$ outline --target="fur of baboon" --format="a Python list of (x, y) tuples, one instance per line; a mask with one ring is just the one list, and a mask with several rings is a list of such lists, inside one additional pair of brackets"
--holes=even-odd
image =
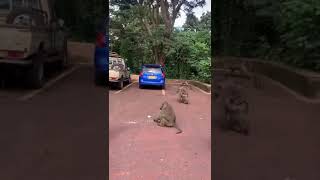
[(158, 123), (156, 124), (162, 127), (173, 127), (177, 129), (179, 131), (175, 134), (181, 133), (183, 131), (177, 126), (176, 121), (176, 116), (174, 111), (171, 105), (170, 105), (167, 101), (163, 102), (160, 108), (160, 113), (158, 117), (156, 118), (154, 118), (154, 122)]
[(249, 135), (249, 124), (248, 117), (249, 107), (248, 102), (241, 97), (242, 96), (236, 96), (238, 95), (234, 94), (230, 96), (225, 98), (225, 103), (224, 107), (225, 113), (225, 122), (223, 122), (223, 125), (225, 129), (232, 130), (241, 133), (245, 135)]
[(192, 86), (187, 82), (189, 81), (185, 81), (181, 83), (179, 88), (184, 87), (188, 87), (186, 88), (192, 90)]
[(245, 89), (242, 84), (235, 80), (231, 78), (223, 82), (215, 84), (214, 89), (214, 99), (215, 104), (221, 104), (218, 106), (222, 106), (222, 111), (224, 114), (219, 123), (224, 130), (230, 130), (242, 133), (248, 136), (249, 130), (248, 113), (249, 109), (247, 99), (247, 95)]
[(187, 88), (183, 86), (184, 87), (179, 88), (178, 93), (178, 100), (180, 103), (189, 104), (189, 96)]

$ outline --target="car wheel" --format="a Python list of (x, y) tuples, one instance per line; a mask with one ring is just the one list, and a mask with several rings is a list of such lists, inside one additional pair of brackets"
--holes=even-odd
[(121, 79), (118, 83), (118, 87), (120, 90), (123, 89), (124, 85), (123, 79)]
[(62, 53), (63, 53), (61, 56), (62, 59), (59, 61), (59, 70), (62, 70), (68, 67), (69, 63), (68, 48), (67, 40), (65, 38), (64, 43), (64, 48)]
[(43, 56), (40, 53), (34, 61), (31, 67), (27, 73), (28, 83), (31, 88), (37, 89), (42, 87), (45, 81), (44, 72), (44, 65), (42, 59)]

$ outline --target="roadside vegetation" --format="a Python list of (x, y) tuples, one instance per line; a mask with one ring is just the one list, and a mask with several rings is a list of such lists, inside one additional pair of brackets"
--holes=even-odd
[[(167, 0), (152, 1), (138, 1), (134, 0), (130, 1), (124, 0), (111, 0), (110, 17), (110, 50), (116, 52), (126, 59), (128, 65), (131, 69), (133, 73), (139, 73), (142, 64), (152, 63), (165, 64), (166, 75), (168, 78), (187, 79), (192, 79), (210, 83), (211, 75), (211, 12), (204, 13), (199, 20), (193, 13), (193, 9), (197, 7), (201, 7), (206, 4), (204, 0), (194, 0), (190, 1), (180, 0), (171, 1), (167, 4)], [(186, 23), (180, 29), (173, 26), (175, 21), (183, 10), (187, 15)]]
[(247, 57), (257, 57), (266, 60), (276, 61), (296, 67), (320, 72), (320, 1), (316, 0), (260, 0), (262, 1), (248, 0), (241, 1), (233, 0), (228, 1), (220, 0), (215, 0), (213, 9), (214, 23), (214, 55), (221, 55)]
[(71, 33), (71, 40), (82, 42), (94, 42), (96, 37), (96, 26), (100, 23), (102, 19), (106, 17), (106, 10), (107, 2), (103, 0), (66, 0), (68, 1), (62, 0), (55, 0), (55, 8), (57, 16), (65, 21), (65, 24)]

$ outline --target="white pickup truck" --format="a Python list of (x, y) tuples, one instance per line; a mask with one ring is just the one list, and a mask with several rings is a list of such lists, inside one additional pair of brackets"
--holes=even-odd
[(44, 65), (54, 63), (60, 67), (66, 66), (68, 61), (67, 40), (67, 34), (64, 29), (63, 24), (63, 20), (56, 18), (54, 11), (54, 0), (0, 0), (0, 68), (5, 69), (6, 74), (1, 73), (2, 75), (7, 76), (7, 74), (18, 72), (23, 74), (31, 88), (39, 88), (43, 86), (45, 77), (44, 78), (45, 70)]
[(119, 56), (115, 54), (111, 54), (110, 56), (109, 54), (109, 83), (116, 83), (119, 89), (121, 89), (124, 87), (124, 83), (128, 83), (128, 85), (131, 81), (130, 72), (130, 68), (126, 66), (124, 59), (123, 59)]

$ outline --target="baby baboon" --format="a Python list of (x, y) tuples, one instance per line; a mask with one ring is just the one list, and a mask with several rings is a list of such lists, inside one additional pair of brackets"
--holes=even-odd
[(178, 90), (178, 100), (180, 103), (189, 104), (188, 96), (188, 92), (186, 88), (187, 87), (180, 87)]
[(248, 102), (242, 99), (241, 96), (231, 96), (225, 98), (225, 108), (224, 106), (226, 118), (224, 124), (224, 128), (236, 131), (245, 135), (249, 135), (249, 130), (248, 113), (249, 109), (248, 104)]
[(166, 101), (164, 102), (163, 102), (160, 108), (160, 113), (159, 117), (155, 118), (154, 121), (155, 122), (160, 126), (163, 127), (173, 127), (177, 129), (179, 131), (175, 134), (181, 133), (182, 131), (178, 126), (177, 128), (176, 119), (175, 113), (171, 105)]

